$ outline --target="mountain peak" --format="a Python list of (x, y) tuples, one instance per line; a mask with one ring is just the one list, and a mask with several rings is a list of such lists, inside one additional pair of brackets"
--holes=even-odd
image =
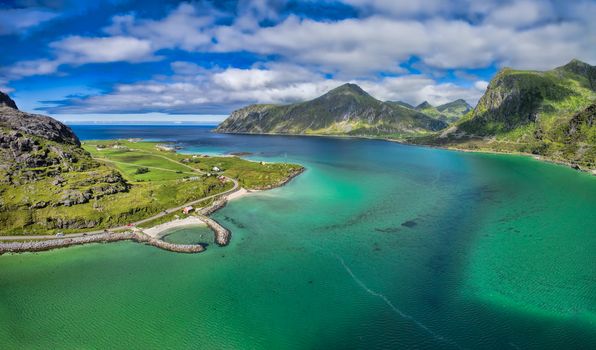
[(565, 65), (566, 66), (592, 66), (587, 63), (575, 58), (573, 58), (570, 62)]
[(0, 91), (0, 106), (6, 106), (14, 109), (18, 109), (16, 103), (6, 94)]
[(329, 91), (326, 95), (347, 94), (352, 94), (362, 96), (368, 96), (369, 94), (356, 84), (350, 83), (346, 83)]
[(587, 63), (580, 60), (574, 58), (568, 63), (560, 67), (556, 68), (556, 70), (562, 70), (573, 73), (577, 74), (584, 75), (588, 72), (594, 69), (595, 67)]
[(426, 101), (423, 102), (417, 106), (416, 107), (415, 109), (419, 110), (423, 109), (432, 108), (434, 107), (429, 103)]

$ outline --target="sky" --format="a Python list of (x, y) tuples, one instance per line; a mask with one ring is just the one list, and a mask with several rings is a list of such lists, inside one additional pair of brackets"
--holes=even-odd
[(596, 0), (483, 0), (336, 0), (303, 1), (291, 0), (138, 1), (128, 0), (0, 0), (0, 90), (10, 94), (22, 110), (50, 115), (68, 122), (175, 121), (218, 122), (236, 108), (253, 103), (290, 103), (314, 98), (346, 82), (356, 83), (379, 100), (401, 100), (415, 105), (425, 101), (437, 105), (461, 98), (474, 106), (496, 72), (502, 68), (546, 70), (562, 65), (574, 58), (596, 64)]

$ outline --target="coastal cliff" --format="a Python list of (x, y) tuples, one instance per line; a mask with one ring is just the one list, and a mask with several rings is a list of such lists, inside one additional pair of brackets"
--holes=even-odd
[(521, 71), (508, 68), (503, 69), (491, 80), (486, 91), (474, 109), (458, 122), (433, 136), (418, 139), (412, 138), (411, 142), (463, 149), (529, 153), (585, 169), (596, 169), (596, 125), (594, 125), (596, 96), (596, 67), (577, 60), (573, 60), (567, 64), (549, 71)]

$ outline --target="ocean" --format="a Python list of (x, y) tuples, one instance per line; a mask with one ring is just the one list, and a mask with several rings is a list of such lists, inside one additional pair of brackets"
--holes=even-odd
[[(596, 345), (596, 177), (523, 156), (465, 153), (373, 140), (337, 138), (214, 134), (208, 126), (72, 125), (74, 131), (83, 139), (140, 138), (178, 142), (184, 152), (216, 153), (249, 152), (247, 159), (299, 163), (308, 170), (282, 188), (255, 193), (234, 201), (212, 216), (232, 231), (232, 243), (226, 247), (211, 246), (202, 254), (177, 254), (130, 242), (71, 247), (47, 252), (0, 256), (0, 337), (3, 349), (154, 349), (159, 348), (210, 349), (589, 349)], [(177, 238), (192, 242), (193, 231), (186, 228)]]

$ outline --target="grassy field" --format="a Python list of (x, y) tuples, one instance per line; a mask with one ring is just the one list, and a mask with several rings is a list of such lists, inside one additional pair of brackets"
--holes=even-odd
[[(88, 141), (82, 146), (97, 159), (105, 159), (120, 170), (126, 178), (132, 181), (153, 181), (172, 178), (181, 178), (197, 176), (196, 172), (220, 174), (237, 179), (242, 187), (249, 189), (260, 189), (267, 188), (284, 180), (288, 175), (301, 169), (299, 165), (282, 163), (269, 163), (255, 162), (232, 156), (214, 157), (199, 155), (180, 154), (174, 151), (163, 151), (156, 147), (163, 144), (152, 142), (106, 141)], [(138, 167), (146, 167), (150, 170), (147, 174), (136, 175), (135, 173)], [(215, 166), (222, 171), (216, 172), (212, 171)], [(116, 162), (128, 163), (126, 165)], [(168, 172), (161, 169), (168, 169)]]
[[(73, 171), (60, 173), (59, 184), (56, 176), (48, 176), (18, 186), (0, 185), (0, 222), (2, 235), (27, 234), (49, 234), (58, 232), (71, 233), (113, 227), (144, 219), (169, 208), (225, 191), (233, 187), (233, 182), (217, 179), (220, 174), (237, 179), (240, 185), (249, 189), (271, 188), (302, 168), (298, 165), (251, 162), (237, 157), (211, 157), (195, 155), (182, 155), (175, 152), (158, 150), (158, 143), (117, 141), (87, 141), (82, 145), (98, 164), (87, 171)], [(75, 198), (74, 203), (65, 204), (64, 198)], [(218, 167), (221, 171), (213, 171), (213, 167)], [(205, 200), (204, 206), (211, 203)]]

